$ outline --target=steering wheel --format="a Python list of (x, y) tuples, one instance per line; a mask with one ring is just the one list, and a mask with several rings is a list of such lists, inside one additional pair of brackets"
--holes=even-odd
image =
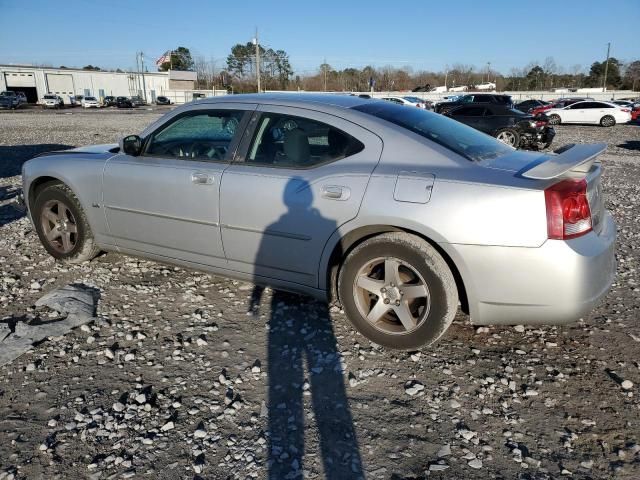
[(200, 140), (192, 143), (188, 149), (188, 153), (187, 156), (193, 158), (201, 158), (206, 157), (213, 160), (222, 160), (227, 150), (222, 146), (216, 145), (212, 142), (204, 141)]

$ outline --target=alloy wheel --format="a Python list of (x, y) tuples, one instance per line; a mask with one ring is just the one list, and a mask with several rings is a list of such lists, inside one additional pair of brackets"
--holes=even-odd
[(76, 245), (78, 240), (78, 231), (76, 221), (69, 207), (59, 200), (49, 200), (43, 206), (40, 217), (42, 230), (49, 245), (58, 252), (65, 254), (71, 252)]
[(355, 302), (360, 313), (373, 327), (387, 334), (407, 334), (417, 329), (425, 320), (429, 313), (431, 304), (429, 288), (421, 274), (411, 265), (395, 257), (380, 257), (370, 261), (361, 268), (356, 275), (353, 287), (353, 294)]
[(511, 146), (515, 146), (516, 138), (515, 134), (513, 132), (506, 130), (508, 131), (503, 131), (498, 134), (496, 138), (503, 143), (504, 143)]

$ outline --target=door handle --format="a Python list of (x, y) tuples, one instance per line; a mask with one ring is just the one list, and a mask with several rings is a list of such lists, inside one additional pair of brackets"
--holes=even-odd
[(191, 179), (192, 183), (200, 185), (210, 185), (214, 183), (214, 177), (211, 175), (205, 173), (199, 172), (193, 172), (191, 176)]
[(347, 187), (335, 185), (326, 185), (322, 187), (321, 192), (322, 197), (329, 199), (342, 201), (347, 200), (350, 196), (350, 189)]

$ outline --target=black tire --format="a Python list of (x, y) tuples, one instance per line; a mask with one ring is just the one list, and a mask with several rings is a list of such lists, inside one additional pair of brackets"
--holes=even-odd
[[(39, 238), (47, 252), (58, 260), (67, 263), (79, 263), (90, 260), (96, 256), (100, 250), (96, 245), (86, 216), (76, 196), (69, 187), (61, 183), (53, 183), (46, 186), (37, 194), (32, 211), (32, 217)], [(56, 243), (61, 243), (62, 239), (58, 242), (57, 239), (49, 240), (46, 235), (43, 214), (46, 206), (53, 202), (61, 202), (68, 210), (68, 224), (75, 226), (76, 233), (71, 235), (73, 246), (69, 251), (62, 251), (60, 246), (56, 247)]]
[(517, 130), (510, 128), (505, 128), (498, 130), (495, 134), (495, 138), (502, 142), (515, 148), (519, 147), (521, 139), (519, 132)]
[(561, 119), (559, 115), (555, 114), (551, 114), (548, 118), (548, 123), (551, 125), (558, 125), (561, 123)]
[(614, 117), (610, 115), (606, 115), (601, 118), (600, 122), (599, 122), (601, 126), (606, 127), (613, 127), (616, 123), (616, 121)]
[[(343, 263), (339, 274), (338, 289), (341, 303), (346, 314), (356, 330), (373, 342), (386, 347), (403, 350), (412, 350), (432, 344), (444, 334), (456, 315), (458, 302), (458, 294), (454, 276), (443, 258), (429, 243), (418, 237), (401, 232), (380, 234), (365, 241), (352, 250)], [(429, 304), (422, 312), (422, 316), (413, 330), (391, 333), (375, 326), (365, 316), (358, 305), (358, 292), (357, 281), (362, 268), (382, 258), (385, 262), (390, 259), (398, 260), (416, 271), (424, 282), (428, 290)], [(397, 316), (389, 310), (382, 322), (393, 327), (394, 316), (398, 324)], [(371, 304), (376, 304), (382, 301), (382, 297), (377, 298), (371, 293)], [(407, 284), (398, 285), (402, 299), (402, 290)]]

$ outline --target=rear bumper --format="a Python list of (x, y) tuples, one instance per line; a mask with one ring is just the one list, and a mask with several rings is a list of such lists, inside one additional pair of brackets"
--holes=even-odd
[(615, 250), (616, 225), (608, 211), (603, 221), (604, 225), (600, 235), (593, 232), (570, 241), (548, 240), (539, 248), (531, 248), (460, 245), (442, 245), (459, 267), (467, 292), (472, 323), (480, 325), (493, 324), (564, 324), (573, 322), (587, 315), (608, 291), (615, 278), (616, 267)]

